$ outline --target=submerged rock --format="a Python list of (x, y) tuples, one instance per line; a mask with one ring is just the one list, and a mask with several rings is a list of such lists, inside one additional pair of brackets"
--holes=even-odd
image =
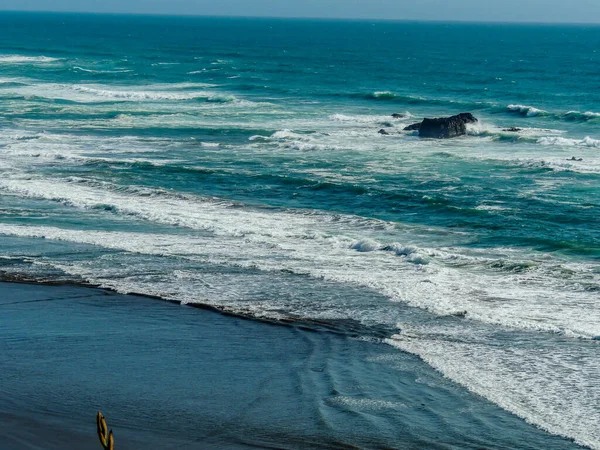
[(450, 138), (465, 135), (467, 130), (466, 125), (470, 123), (475, 123), (479, 121), (470, 113), (462, 113), (454, 116), (443, 118), (435, 118), (433, 119), (425, 118), (420, 125), (419, 132), (419, 137), (430, 138), (435, 138), (439, 139)]
[(378, 132), (379, 134), (384, 135), (388, 135), (391, 133), (389, 133), (384, 129), (380, 129)]
[(392, 118), (397, 119), (401, 119), (407, 117), (407, 115), (402, 113), (394, 113), (393, 115), (392, 113)]
[(523, 130), (520, 128), (515, 127), (511, 127), (509, 128), (505, 128), (501, 131), (508, 132), (519, 132)]

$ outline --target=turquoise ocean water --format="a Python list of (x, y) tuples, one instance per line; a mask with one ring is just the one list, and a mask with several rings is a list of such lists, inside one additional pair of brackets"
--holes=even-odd
[[(226, 19), (2, 13), (0, 21), (0, 273), (5, 278), (81, 282), (188, 303), (202, 303), (246, 316), (314, 323), (363, 339), (380, 341), (417, 356), (452, 381), (545, 430), (600, 449), (600, 173), (600, 27)], [(425, 117), (442, 116), (471, 111), (481, 121), (463, 137), (446, 141), (423, 140), (402, 128)]]

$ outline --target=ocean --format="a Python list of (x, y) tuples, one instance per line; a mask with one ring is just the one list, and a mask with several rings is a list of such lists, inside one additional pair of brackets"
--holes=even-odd
[[(476, 24), (2, 13), (0, 24), (0, 279), (86, 284), (189, 304), (201, 304), (244, 317), (305, 325), (419, 357), (448, 380), (549, 433), (600, 449), (600, 28), (596, 26)], [(447, 116), (469, 111), (479, 119), (464, 136), (447, 140), (422, 139), (403, 128), (426, 117)]]

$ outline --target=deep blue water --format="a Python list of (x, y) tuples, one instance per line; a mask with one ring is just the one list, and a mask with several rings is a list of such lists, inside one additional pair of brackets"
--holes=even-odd
[[(123, 292), (137, 292), (190, 303), (206, 303), (243, 315), (326, 322), (340, 331), (386, 339), (391, 346), (415, 354), (455, 382), (544, 429), (600, 449), (600, 362), (598, 358), (600, 270), (600, 27), (148, 17), (2, 13), (0, 21), (0, 269), (6, 275), (97, 284)], [(445, 141), (423, 140), (402, 128), (423, 118), (469, 111), (480, 119), (467, 136)]]

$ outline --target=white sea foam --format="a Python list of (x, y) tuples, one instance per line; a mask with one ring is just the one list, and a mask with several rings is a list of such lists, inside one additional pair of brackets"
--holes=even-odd
[[(398, 120), (391, 117), (392, 116), (374, 115), (353, 115), (339, 114), (339, 113), (328, 116), (331, 121), (350, 124), (359, 124), (366, 125), (391, 122), (390, 123), (397, 121)], [(413, 116), (408, 112), (404, 112), (405, 117), (402, 119), (408, 119)]]
[(498, 205), (480, 204), (482, 205), (478, 205), (475, 209), (485, 211), (497, 212), (498, 211), (505, 211), (510, 210), (504, 206)]
[(396, 96), (397, 95), (390, 91), (378, 91), (371, 94), (376, 98), (395, 98)]
[(563, 340), (539, 341), (532, 335), (524, 335), (516, 342), (498, 341), (499, 337), (480, 331), (474, 331), (468, 326), (458, 322), (453, 325), (438, 325), (416, 326), (408, 324), (399, 324), (403, 332), (386, 341), (391, 345), (416, 355), (451, 379), (493, 402), (551, 433), (575, 439), (579, 444), (593, 448), (600, 448), (600, 432), (597, 427), (598, 413), (597, 406), (600, 401), (600, 392), (597, 381), (600, 371), (600, 366), (595, 343), (581, 343), (576, 347)]
[(207, 99), (213, 101), (234, 101), (236, 97), (226, 94), (220, 94), (203, 91), (191, 92), (147, 90), (123, 90), (105, 89), (94, 87), (79, 85), (72, 85), (69, 87), (75, 91), (85, 93), (94, 96), (114, 99), (139, 101), (140, 100), (150, 101), (157, 100), (180, 100)]
[(375, 240), (369, 239), (365, 239), (367, 240), (362, 240), (355, 242), (351, 245), (351, 248), (360, 252), (370, 252), (375, 251), (381, 249), (381, 244)]
[(565, 114), (565, 118), (569, 119), (580, 120), (580, 119), (585, 120), (591, 120), (600, 118), (600, 113), (596, 112), (589, 111), (585, 112), (573, 111), (569, 111)]
[(507, 109), (510, 111), (517, 112), (528, 117), (534, 117), (548, 113), (544, 110), (540, 109), (530, 106), (524, 105), (512, 104), (507, 106)]
[(405, 404), (400, 402), (392, 402), (387, 400), (367, 398), (360, 398), (344, 396), (335, 396), (327, 399), (327, 403), (338, 404), (343, 406), (347, 406), (355, 410), (375, 411), (383, 409), (401, 409), (409, 407)]
[(118, 73), (126, 73), (134, 71), (131, 69), (123, 69), (105, 70), (91, 69), (85, 68), (78, 66), (74, 66), (73, 69), (78, 70), (89, 73), (101, 73), (99, 74), (105, 73), (109, 74)]
[[(122, 215), (164, 224), (211, 232), (219, 236), (244, 239), (246, 247), (251, 243), (261, 248), (282, 249), (285, 261), (278, 258), (255, 261), (251, 251), (243, 264), (269, 271), (287, 270), (333, 281), (365, 286), (376, 290), (396, 301), (403, 301), (441, 315), (451, 314), (458, 310), (467, 310), (471, 318), (491, 323), (519, 328), (592, 337), (600, 335), (600, 312), (591, 314), (587, 309), (597, 302), (592, 291), (581, 290), (572, 279), (568, 290), (564, 288), (565, 279), (546, 262), (540, 261), (534, 278), (526, 271), (508, 273), (483, 272), (466, 285), (463, 279), (464, 267), (494, 267), (499, 257), (482, 255), (471, 257), (454, 248), (433, 250), (399, 242), (394, 231), (375, 231), (370, 224), (367, 228), (354, 226), (360, 219), (350, 216), (335, 217), (328, 215), (306, 216), (301, 214), (279, 213), (236, 207), (227, 204), (208, 202), (193, 197), (185, 198), (166, 196), (158, 190), (138, 195), (134, 189), (129, 193), (91, 186), (85, 183), (67, 183), (41, 179), (2, 179), (0, 188), (27, 197), (54, 200), (71, 206), (94, 209), (110, 206), (110, 210)], [(585, 282), (600, 283), (597, 273)], [(339, 261), (345, 255), (348, 265), (340, 267)], [(374, 237), (382, 233), (385, 241)], [(516, 254), (505, 258), (522, 258)], [(351, 255), (363, 255), (359, 260)], [(546, 298), (555, 298), (549, 304)]]
[(577, 147), (585, 147), (600, 148), (600, 140), (592, 138), (588, 136), (583, 139), (575, 139), (559, 137), (553, 137), (543, 137), (538, 140), (539, 144), (547, 146)]
[(288, 129), (275, 132), (271, 137), (271, 139), (286, 139), (306, 141), (311, 141), (311, 136), (307, 135), (300, 134)]
[(56, 58), (44, 56), (37, 56), (15, 55), (0, 55), (0, 64), (29, 64), (52, 63), (57, 62), (63, 60), (60, 58)]
[[(220, 103), (238, 102), (239, 101), (233, 94), (204, 90), (192, 90), (185, 84), (171, 84), (140, 86), (118, 86), (67, 84), (37, 83), (31, 85), (12, 87), (13, 93), (31, 97), (37, 97), (69, 100), (77, 102), (97, 102), (106, 101), (137, 102), (201, 100)], [(209, 85), (196, 84), (200, 89)]]
[(248, 140), (259, 143), (256, 145), (263, 145), (267, 143), (275, 146), (279, 149), (287, 150), (310, 151), (334, 151), (342, 149), (332, 141), (331, 136), (329, 138), (325, 135), (321, 134), (316, 135), (310, 134), (303, 134), (286, 129), (278, 131), (267, 137), (258, 135), (252, 136)]

